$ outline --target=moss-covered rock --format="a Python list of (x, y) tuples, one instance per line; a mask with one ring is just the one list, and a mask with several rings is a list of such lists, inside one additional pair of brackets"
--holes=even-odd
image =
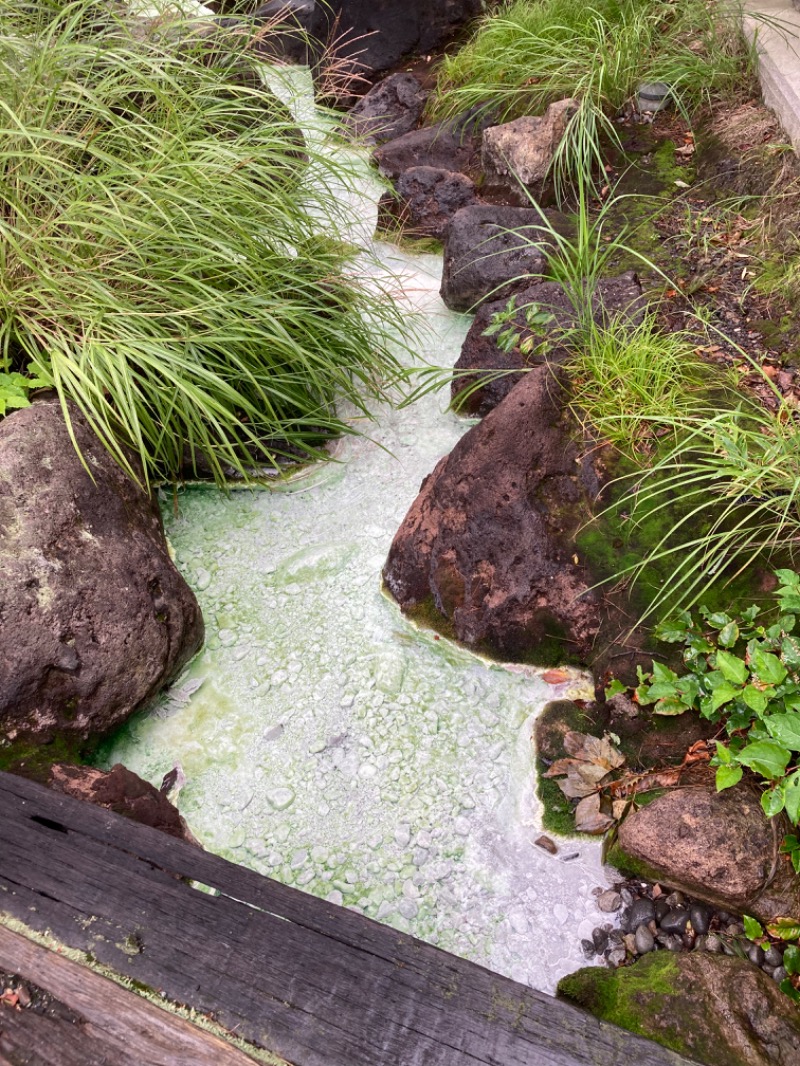
[(676, 954), (664, 951), (645, 956), (634, 965), (613, 970), (590, 966), (562, 979), (558, 987), (558, 995), (574, 1001), (603, 1020), (653, 1040), (706, 1066), (795, 1066), (800, 1060), (800, 1011), (765, 973), (748, 961), (737, 957), (699, 952)]

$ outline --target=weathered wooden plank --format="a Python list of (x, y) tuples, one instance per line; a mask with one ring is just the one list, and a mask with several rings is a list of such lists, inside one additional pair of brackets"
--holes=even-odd
[[(69, 945), (90, 951), (107, 964), (205, 1012), (213, 1012), (225, 1026), (303, 1066), (376, 1066), (390, 1063), (405, 1066), (528, 1066), (612, 1066), (634, 1060), (641, 1066), (677, 1066), (686, 1060), (562, 1003), (348, 911), (279, 884), (191, 846), (23, 780), (0, 774), (0, 908), (41, 929), (48, 926)], [(175, 874), (208, 884), (223, 894), (216, 897), (195, 891)]]
[(203, 1030), (101, 976), (0, 926), (0, 968), (45, 991), (69, 1010), (72, 1017), (60, 1018), (36, 1013), (33, 1009), (17, 1010), (8, 1005), (0, 1006), (0, 1049), (12, 1062), (21, 1061), (23, 1053), (48, 1066), (88, 1066), (117, 1064), (121, 1066), (232, 1066), (252, 1066), (255, 1060), (216, 1035)]

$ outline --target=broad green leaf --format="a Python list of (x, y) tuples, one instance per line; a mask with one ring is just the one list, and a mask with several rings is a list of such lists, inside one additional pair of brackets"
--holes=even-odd
[(773, 685), (779, 684), (787, 677), (787, 670), (776, 655), (759, 650), (754, 648), (750, 665), (752, 669), (763, 683)]
[(717, 629), (722, 629), (732, 621), (729, 615), (723, 612), (718, 612), (705, 615), (708, 624)]
[(691, 618), (687, 615), (669, 619), (655, 627), (654, 635), (658, 640), (669, 643), (677, 643), (684, 640), (691, 624)]
[(652, 675), (654, 682), (666, 682), (673, 683), (679, 680), (678, 675), (669, 668), (662, 664), (655, 661), (653, 661)]
[(738, 625), (731, 621), (722, 628), (718, 635), (718, 641), (721, 646), (725, 648), (731, 648), (737, 643), (740, 633)]
[(748, 678), (748, 671), (744, 662), (740, 659), (729, 652), (720, 649), (716, 656), (716, 666), (726, 680), (738, 685), (744, 685)]
[(736, 785), (742, 778), (743, 772), (740, 766), (725, 765), (717, 768), (715, 781), (717, 791), (719, 792)]
[(679, 698), (661, 698), (656, 704), (652, 713), (664, 716), (675, 716), (683, 714), (690, 707)]
[(661, 699), (674, 697), (677, 692), (676, 686), (673, 682), (665, 681), (657, 681), (648, 688), (648, 702)]
[(618, 679), (614, 679), (605, 689), (604, 692), (606, 699), (610, 699), (614, 696), (623, 693), (627, 691), (627, 686)]
[(767, 779), (774, 780), (782, 776), (791, 758), (791, 753), (784, 746), (773, 740), (768, 740), (747, 744), (739, 753), (737, 757), (740, 763), (749, 767)]
[(763, 937), (764, 930), (760, 922), (756, 919), (750, 916), (744, 915), (743, 918), (744, 930), (747, 937), (752, 940)]
[(733, 756), (727, 746), (717, 741), (716, 744), (716, 757), (721, 765), (731, 765)]
[(792, 586), (800, 590), (800, 574), (794, 570), (784, 568), (773, 571), (775, 575), (782, 584), (786, 586)]
[(771, 935), (783, 940), (796, 940), (800, 935), (800, 921), (791, 917), (779, 917), (774, 921), (767, 924), (767, 930)]
[(796, 825), (800, 816), (800, 770), (796, 770), (781, 783), (785, 799), (785, 810), (791, 822)]
[(800, 974), (800, 948), (796, 945), (788, 945), (784, 952), (783, 964), (789, 974)]
[(761, 805), (767, 817), (773, 817), (780, 813), (784, 806), (784, 794), (781, 787), (776, 787), (762, 793), (761, 798)]
[(782, 610), (791, 613), (800, 613), (800, 597), (795, 589), (793, 591), (784, 595), (779, 593), (780, 605)]
[(790, 977), (787, 977), (781, 981), (779, 985), (780, 990), (788, 996), (795, 1002), (800, 1002), (800, 991), (793, 985)]
[(734, 686), (728, 682), (713, 690), (710, 699), (710, 707), (713, 712), (740, 694), (741, 689)]
[(768, 706), (770, 695), (774, 695), (774, 690), (761, 690), (750, 684), (745, 687), (742, 691), (742, 697), (746, 705), (758, 715), (762, 715)]
[(772, 737), (792, 750), (800, 752), (800, 713), (794, 711), (786, 713), (770, 715), (764, 719), (764, 724)]
[(795, 834), (786, 834), (780, 846), (780, 852), (783, 854), (787, 854), (800, 848), (800, 840)]

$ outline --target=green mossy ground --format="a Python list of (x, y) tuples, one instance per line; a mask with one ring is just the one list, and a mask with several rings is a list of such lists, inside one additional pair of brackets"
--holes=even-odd
[(658, 1041), (676, 1052), (690, 1054), (689, 1048), (678, 1023), (675, 1027), (659, 1028), (656, 1037), (650, 1021), (654, 1013), (661, 1014), (661, 1007), (668, 1009), (678, 975), (678, 967), (673, 954), (663, 951), (644, 956), (636, 965), (614, 970), (603, 967), (587, 967), (567, 976), (558, 983), (557, 995), (572, 1000), (599, 1018), (629, 1031)]
[(66, 763), (78, 765), (88, 762), (90, 757), (87, 743), (79, 738), (61, 735), (43, 743), (34, 743), (29, 740), (20, 740), (0, 747), (0, 771), (18, 774), (27, 778), (44, 782), (48, 780), (50, 767), (56, 763)]

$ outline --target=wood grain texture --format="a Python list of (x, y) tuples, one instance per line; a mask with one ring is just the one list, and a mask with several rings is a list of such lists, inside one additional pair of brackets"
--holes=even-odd
[(218, 1037), (199, 1028), (109, 980), (5, 928), (0, 925), (0, 968), (51, 994), (73, 1017), (54, 1017), (29, 1008), (22, 1010), (0, 1003), (0, 1064), (3, 1056), (12, 1063), (29, 1061), (54, 1066), (90, 1066), (96, 1063), (143, 1066), (253, 1066), (255, 1060)]
[[(268, 879), (187, 844), (19, 778), (0, 773), (0, 910), (93, 956), (107, 966), (215, 1018), (225, 1028), (299, 1066), (617, 1066), (634, 1061), (639, 1066), (685, 1066), (687, 1059), (602, 1022), (571, 1005), (526, 987), (351, 912)], [(196, 889), (186, 878), (214, 888), (216, 896)]]

